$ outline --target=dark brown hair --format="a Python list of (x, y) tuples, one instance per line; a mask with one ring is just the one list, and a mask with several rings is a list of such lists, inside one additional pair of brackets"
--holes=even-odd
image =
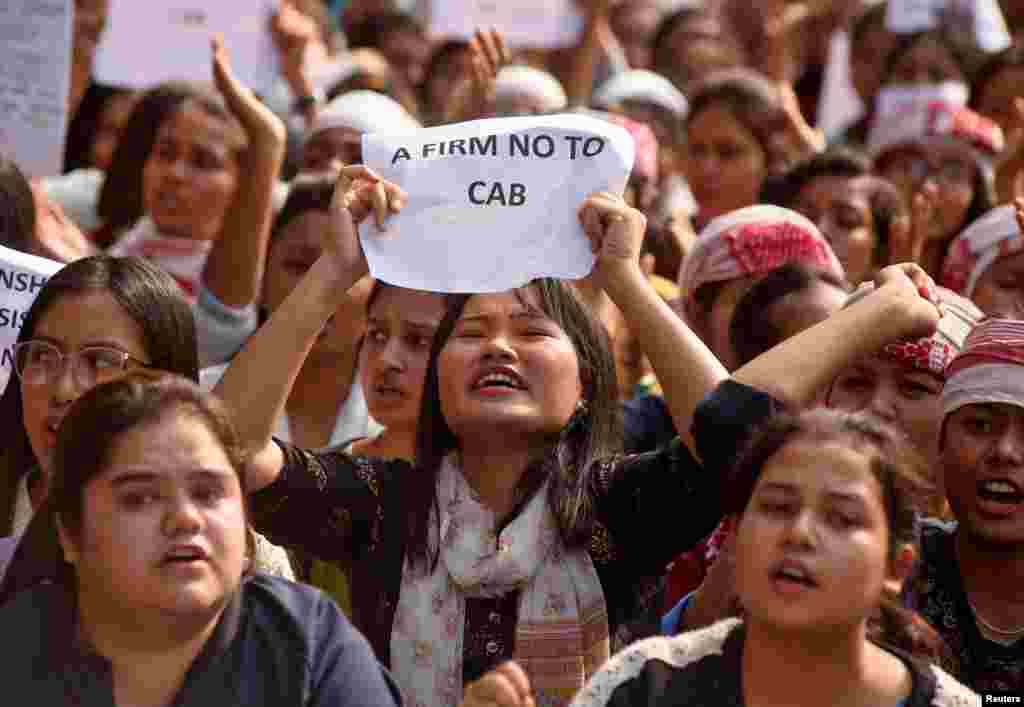
[[(794, 415), (784, 414), (773, 417), (752, 440), (738, 460), (723, 489), (724, 511), (738, 517), (745, 513), (764, 467), (783, 447), (798, 440), (808, 440), (817, 444), (832, 441), (847, 445), (868, 457), (870, 471), (879, 483), (889, 534), (888, 558), (891, 562), (905, 545), (917, 546), (919, 501), (929, 490), (926, 461), (899, 432), (869, 414), (844, 412), (822, 408)], [(952, 655), (937, 633), (899, 604), (898, 598), (883, 594), (879, 599), (878, 615), (869, 618), (868, 635), (874, 642), (901, 649), (919, 657), (949, 665)]]
[(225, 408), (217, 397), (201, 390), (196, 382), (174, 375), (139, 368), (112, 382), (94, 387), (75, 402), (60, 426), (55, 451), (51, 482), (47, 499), (36, 514), (19, 544), (0, 589), (0, 604), (43, 581), (54, 581), (74, 590), (74, 568), (65, 562), (57, 538), (57, 521), (76, 541), (80, 536), (83, 520), (85, 486), (105, 470), (116, 445), (125, 433), (138, 428), (157, 425), (181, 414), (199, 420), (213, 435), (238, 475), (244, 500), (247, 458)]
[[(172, 372), (198, 382), (199, 365), (195, 326), (191, 308), (172, 277), (142, 258), (99, 255), (77, 260), (55, 273), (39, 292), (28, 311), (18, 335), (18, 343), (31, 339), (41, 318), (64, 296), (78, 296), (98, 291), (109, 293), (140, 328), (151, 368)], [(0, 534), (10, 534), (15, 495), (20, 479), (39, 465), (22, 422), (23, 409), (20, 383), (12, 374), (0, 400), (0, 422), (7, 436), (0, 453)]]
[(768, 80), (754, 71), (743, 69), (731, 69), (714, 73), (701, 82), (694, 90), (686, 120), (687, 127), (706, 109), (717, 107), (724, 109), (755, 137), (765, 154), (767, 171), (771, 173), (781, 172), (785, 164), (787, 157), (778, 139), (785, 127), (785, 118), (780, 104)]
[[(622, 439), (615, 366), (607, 333), (566, 283), (548, 278), (533, 281), (528, 287), (535, 292), (541, 311), (564, 331), (574, 346), (578, 361), (586, 409), (577, 411), (539, 459), (533, 460), (521, 479), (516, 495), (518, 508), (534, 494), (545, 481), (549, 482), (547, 500), (563, 540), (569, 548), (578, 547), (590, 539), (594, 513), (589, 494), (593, 466), (621, 449)], [(448, 297), (445, 315), (435, 335), (431, 350), (417, 432), (416, 471), (403, 480), (404, 515), (406, 526), (406, 556), (419, 567), (434, 567), (438, 549), (430, 544), (431, 511), (437, 506), (436, 484), (445, 456), (459, 449), (459, 441), (444, 418), (440, 397), (438, 361), (471, 295), (453, 295)], [(516, 293), (523, 302), (522, 291)]]
[[(231, 151), (237, 156), (246, 144), (244, 133), (220, 96), (212, 87), (201, 83), (181, 82), (167, 82), (148, 91), (139, 100), (127, 122), (113, 154), (110, 168), (100, 191), (97, 207), (98, 216), (103, 223), (102, 233), (112, 240), (121, 230), (131, 227), (144, 215), (143, 192), (143, 172), (162, 125), (188, 102), (193, 102), (204, 112), (228, 125), (239, 146)], [(99, 246), (108, 246), (110, 242), (99, 242)]]

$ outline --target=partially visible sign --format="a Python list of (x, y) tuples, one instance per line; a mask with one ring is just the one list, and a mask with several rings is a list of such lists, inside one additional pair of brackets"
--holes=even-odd
[(362, 226), (361, 241), (374, 277), (399, 286), (437, 292), (497, 292), (519, 287), (540, 276), (579, 280), (592, 270), (595, 258), (577, 217), (579, 205), (590, 195), (601, 190), (623, 194), (635, 156), (634, 140), (624, 129), (602, 120), (578, 115), (556, 115), (539, 117), (490, 119), (426, 129), (402, 135), (363, 135), (363, 163), (385, 178), (402, 186), (409, 198), (402, 212), (390, 218), (382, 234), (372, 222)]
[(72, 0), (4, 0), (0, 5), (0, 154), (12, 158), (24, 172), (34, 177), (53, 176), (62, 172), (70, 76), (72, 41)]
[(51, 275), (58, 271), (63, 265), (59, 263), (0, 246), (0, 391), (3, 391), (13, 372), (14, 364), (13, 346), (16, 342), (22, 324), (32, 303)]
[(506, 42), (512, 46), (523, 47), (553, 48), (573, 46), (578, 43), (584, 25), (584, 21), (573, 0), (430, 0), (430, 32), (436, 36), (469, 39), (477, 29), (495, 29), (501, 32)]
[(1011, 37), (997, 0), (889, 0), (886, 18), (887, 28), (894, 33), (912, 33), (926, 31), (939, 27), (944, 27), (957, 33), (973, 37), (978, 47), (987, 52), (996, 52), (1006, 48), (1011, 44)]
[(255, 92), (265, 94), (273, 87), (276, 75), (276, 55), (269, 24), (278, 4), (274, 0), (110, 0), (109, 22), (97, 52), (95, 72), (100, 82), (146, 90), (161, 82), (172, 80), (212, 81), (210, 40), (213, 34), (222, 33), (231, 58), (232, 69), (243, 83)]

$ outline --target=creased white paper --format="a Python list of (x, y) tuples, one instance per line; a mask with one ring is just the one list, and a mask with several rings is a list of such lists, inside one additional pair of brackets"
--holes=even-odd
[(603, 121), (576, 114), (538, 117), (491, 119), (427, 129), (404, 135), (363, 135), (363, 163), (407, 192), (409, 200), (401, 213), (390, 218), (382, 234), (371, 220), (361, 226), (361, 239), (373, 277), (399, 286), (437, 292), (499, 292), (524, 285), (534, 278), (546, 276), (576, 280), (589, 274), (595, 261), (576, 213), (585, 198), (598, 190), (623, 194), (634, 159), (634, 141), (624, 129)]

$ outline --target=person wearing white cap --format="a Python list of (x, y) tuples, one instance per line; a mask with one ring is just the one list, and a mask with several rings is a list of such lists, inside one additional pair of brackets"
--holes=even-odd
[(361, 163), (361, 134), (370, 132), (399, 133), (415, 131), (421, 127), (420, 123), (398, 103), (389, 97), (373, 91), (359, 90), (343, 94), (330, 102), (318, 114), (315, 121), (307, 133), (302, 162), (302, 172), (322, 172), (328, 169), (332, 161), (339, 159), (346, 165)]
[(565, 91), (558, 79), (548, 72), (525, 65), (513, 65), (502, 68), (497, 75), (494, 87), (494, 113), (500, 117), (544, 114), (564, 110), (568, 105), (568, 99)]
[(594, 94), (593, 103), (596, 107), (605, 109), (620, 108), (629, 118), (648, 124), (654, 131), (660, 143), (677, 142), (675, 138), (679, 131), (678, 124), (686, 115), (688, 107), (687, 99), (668, 79), (652, 71), (644, 70), (629, 70), (615, 75), (603, 83)]

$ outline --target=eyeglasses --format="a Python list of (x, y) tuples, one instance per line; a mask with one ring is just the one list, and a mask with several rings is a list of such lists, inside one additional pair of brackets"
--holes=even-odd
[(62, 353), (58, 347), (46, 341), (30, 340), (18, 344), (14, 347), (15, 357), (15, 371), (22, 382), (28, 385), (43, 385), (56, 383), (63, 375), (70, 360), (73, 379), (80, 388), (89, 388), (111, 380), (132, 367), (149, 367), (146, 363), (121, 350), (103, 346), (91, 346), (66, 354)]
[(886, 166), (885, 171), (893, 175), (898, 174), (917, 183), (921, 183), (927, 178), (932, 178), (939, 183), (952, 186), (969, 185), (974, 177), (974, 169), (972, 165), (956, 159), (942, 161), (936, 165), (921, 157), (908, 159), (894, 160)]

